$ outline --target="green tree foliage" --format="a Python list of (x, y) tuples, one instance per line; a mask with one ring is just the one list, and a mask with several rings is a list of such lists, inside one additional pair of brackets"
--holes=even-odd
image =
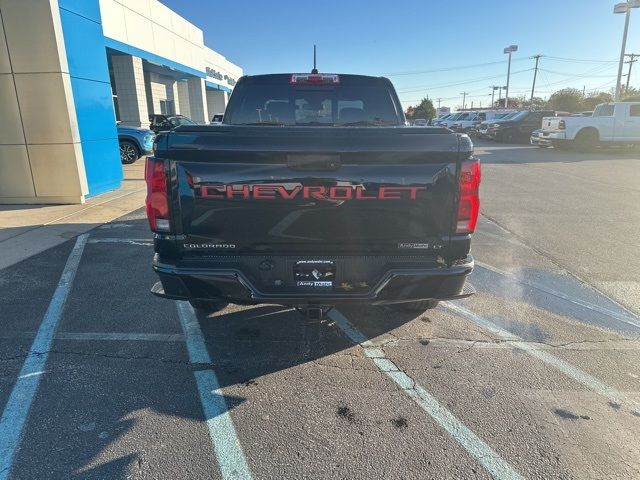
[(539, 97), (533, 97), (533, 101), (530, 101), (529, 97), (522, 102), (522, 108), (527, 108), (533, 110), (542, 110), (546, 108), (547, 103), (543, 98)]
[(424, 119), (428, 120), (436, 116), (436, 111), (431, 100), (427, 98), (423, 98), (420, 103), (416, 106), (412, 106), (408, 107), (405, 113), (407, 119), (411, 121), (418, 119)]
[(574, 88), (567, 88), (554, 92), (549, 98), (547, 105), (548, 108), (556, 111), (577, 112), (583, 110), (583, 101), (584, 99), (581, 91)]
[(640, 89), (639, 89), (631, 87), (627, 90), (623, 91), (621, 97), (623, 101), (640, 101)]
[(594, 110), (595, 106), (602, 103), (607, 103), (613, 101), (613, 96), (609, 93), (604, 92), (600, 92), (596, 94), (592, 94), (584, 98), (582, 106), (583, 110), (587, 110), (590, 111)]

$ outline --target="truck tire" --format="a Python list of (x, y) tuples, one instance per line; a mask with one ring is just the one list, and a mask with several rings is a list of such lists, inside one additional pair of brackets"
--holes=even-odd
[(200, 313), (204, 315), (208, 315), (223, 309), (229, 304), (221, 301), (192, 299), (189, 302), (196, 312)]
[(576, 136), (574, 142), (574, 148), (579, 152), (585, 153), (594, 151), (598, 145), (599, 141), (599, 136), (598, 131), (592, 128), (588, 128), (580, 131)]
[(432, 300), (422, 300), (411, 302), (399, 304), (399, 305), (403, 310), (413, 312), (424, 312), (422, 311), (433, 309), (437, 307), (439, 303), (439, 300), (435, 300), (431, 299)]

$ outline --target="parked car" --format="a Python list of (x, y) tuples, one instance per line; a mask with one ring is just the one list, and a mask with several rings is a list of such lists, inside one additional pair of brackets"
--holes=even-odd
[(598, 145), (640, 145), (640, 102), (618, 102), (597, 105), (592, 116), (555, 118), (544, 119), (542, 126), (541, 138), (550, 140), (554, 147), (560, 149), (574, 148), (579, 151), (584, 152), (593, 151)]
[(513, 117), (519, 113), (519, 111), (513, 111), (509, 112), (500, 112), (495, 118), (481, 122), (475, 129), (476, 135), (479, 138), (490, 138), (488, 134), (488, 129), (490, 125), (498, 121), (507, 120)]
[(413, 126), (426, 126), (428, 125), (428, 121), (425, 119), (415, 119), (413, 122)]
[(150, 227), (155, 233), (153, 267), (160, 279), (151, 292), (165, 298), (186, 300), (204, 313), (222, 308), (229, 302), (244, 305), (270, 303), (293, 306), (314, 319), (320, 318), (335, 304), (356, 303), (422, 311), (436, 307), (439, 300), (462, 298), (474, 293), (464, 282), (473, 269), (473, 259), (469, 253), (471, 234), (475, 230), (479, 209), (480, 166), (469, 137), (441, 129), (407, 127), (398, 96), (388, 78), (337, 74), (273, 74), (241, 77), (234, 89), (222, 125), (183, 126), (173, 132), (158, 135), (154, 156), (148, 157), (145, 174), (148, 187), (146, 206)]
[(556, 115), (554, 111), (544, 110), (542, 111), (522, 111), (510, 118), (498, 120), (488, 126), (487, 135), (491, 138), (499, 142), (514, 143), (529, 140), (533, 131), (540, 128), (543, 117)]
[(120, 157), (122, 164), (129, 164), (133, 163), (142, 156), (146, 155), (151, 153), (155, 136), (154, 132), (149, 129), (143, 128), (118, 125), (117, 128), (119, 143)]
[(440, 125), (441, 122), (447, 119), (448, 119), (454, 115), (456, 114), (452, 113), (449, 113), (436, 118), (431, 120), (431, 125), (434, 126)]
[(181, 125), (192, 125), (196, 124), (194, 121), (182, 115), (172, 115), (152, 114), (149, 115), (150, 129), (157, 133), (165, 131), (169, 131)]

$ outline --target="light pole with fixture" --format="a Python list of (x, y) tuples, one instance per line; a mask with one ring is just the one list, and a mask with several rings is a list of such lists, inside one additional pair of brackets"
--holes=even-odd
[(508, 59), (508, 63), (507, 82), (505, 89), (505, 108), (508, 108), (508, 94), (510, 77), (511, 55), (512, 53), (517, 51), (519, 46), (515, 45), (511, 45), (505, 48), (504, 49), (504, 53), (509, 55)]
[(616, 4), (614, 7), (614, 14), (625, 14), (625, 20), (623, 36), (616, 84), (615, 96), (614, 101), (620, 101), (622, 71), (623, 67), (625, 52), (628, 28), (630, 16), (630, 12), (632, 8), (640, 8), (640, 0), (629, 0), (625, 2)]

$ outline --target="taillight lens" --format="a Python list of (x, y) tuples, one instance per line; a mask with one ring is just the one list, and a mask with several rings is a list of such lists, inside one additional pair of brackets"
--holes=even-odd
[(564, 120), (560, 120), (558, 124), (558, 128), (564, 130), (566, 127), (565, 121)]
[(479, 187), (481, 176), (480, 160), (476, 159), (462, 162), (459, 185), (459, 200), (457, 214), (456, 233), (462, 234), (473, 233), (476, 226), (479, 213)]
[(148, 220), (151, 230), (155, 232), (168, 232), (170, 229), (167, 187), (167, 177), (163, 160), (148, 156), (146, 160), (145, 171), (145, 179), (147, 186), (147, 194), (145, 203)]

